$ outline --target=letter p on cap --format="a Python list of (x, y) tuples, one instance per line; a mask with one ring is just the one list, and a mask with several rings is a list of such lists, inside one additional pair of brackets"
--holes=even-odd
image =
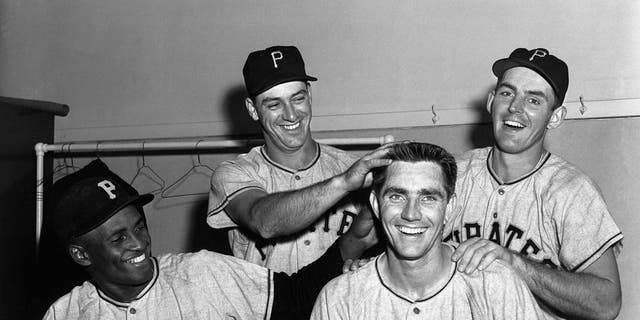
[(529, 61), (533, 61), (534, 58), (537, 57), (543, 58), (544, 57), (548, 54), (548, 52), (544, 50), (536, 49), (532, 55), (529, 59)]
[(271, 52), (271, 55), (274, 66), (274, 68), (278, 68), (277, 60), (279, 60), (283, 59), (283, 55), (282, 52), (278, 51), (275, 51)]

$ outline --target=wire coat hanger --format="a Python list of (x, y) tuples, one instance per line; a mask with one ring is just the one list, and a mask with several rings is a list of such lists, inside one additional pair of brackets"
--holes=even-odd
[[(192, 167), (184, 174), (173, 183), (166, 188), (164, 190), (161, 194), (161, 198), (173, 198), (191, 196), (203, 195), (207, 195), (209, 191), (203, 192), (195, 192), (187, 193), (171, 194), (172, 191), (176, 191), (178, 187), (186, 182), (190, 176), (194, 176), (194, 174), (207, 175), (207, 177), (210, 177), (214, 171), (211, 167), (201, 162), (200, 154), (198, 151), (198, 145), (202, 140), (196, 142), (194, 149), (195, 149), (197, 156), (197, 163), (192, 163)], [(206, 169), (207, 173), (198, 172), (198, 168)]]
[(147, 178), (154, 184), (158, 186), (158, 188), (152, 190), (144, 193), (155, 193), (162, 192), (165, 186), (165, 182), (160, 175), (155, 172), (151, 167), (146, 164), (144, 153), (144, 146), (145, 142), (143, 140), (142, 145), (142, 150), (141, 154), (142, 158), (142, 166), (138, 167), (136, 174), (134, 176), (130, 182), (130, 185), (134, 186), (133, 185), (137, 178), (143, 176)]
[[(63, 151), (62, 163), (58, 162), (58, 164), (53, 169), (53, 173), (54, 181), (57, 174), (61, 178), (82, 168), (75, 166), (72, 156), (66, 157), (64, 150), (65, 146), (67, 146), (66, 154), (69, 154), (71, 152), (71, 148), (72, 143), (63, 144), (60, 151)], [(67, 160), (68, 157), (69, 163)]]

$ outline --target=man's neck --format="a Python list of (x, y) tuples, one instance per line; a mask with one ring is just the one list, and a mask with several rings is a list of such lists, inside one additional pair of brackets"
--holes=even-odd
[(309, 167), (315, 159), (319, 151), (319, 144), (310, 137), (306, 143), (299, 149), (290, 151), (284, 151), (275, 147), (269, 143), (265, 143), (265, 151), (268, 157), (273, 161), (285, 167), (295, 171)]
[(423, 257), (417, 260), (406, 260), (398, 259), (389, 247), (386, 254), (380, 262), (380, 271), (386, 284), (390, 286), (393, 290), (414, 301), (422, 299), (436, 293), (448, 281), (449, 273), (452, 263), (450, 259), (452, 252), (449, 246), (439, 243)]
[(148, 282), (140, 285), (134, 286), (117, 286), (113, 284), (105, 282), (100, 281), (97, 279), (92, 279), (92, 282), (105, 294), (110, 298), (118, 302), (124, 303), (128, 303), (136, 299), (148, 284)]
[(505, 183), (517, 180), (519, 178), (531, 172), (538, 164), (547, 152), (543, 147), (533, 148), (517, 154), (512, 154), (501, 151), (498, 147), (494, 147), (490, 161), (492, 169), (497, 176)]

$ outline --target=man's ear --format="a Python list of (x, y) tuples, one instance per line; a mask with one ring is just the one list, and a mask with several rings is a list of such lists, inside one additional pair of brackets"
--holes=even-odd
[(379, 219), (380, 219), (379, 210), (379, 204), (378, 204), (376, 192), (372, 189), (369, 195), (369, 201), (374, 215)]
[(79, 245), (73, 245), (73, 244), (68, 246), (68, 254), (72, 257), (73, 261), (82, 266), (87, 266), (91, 265), (91, 261), (89, 256), (85, 248)]
[(451, 212), (455, 207), (457, 202), (457, 197), (455, 193), (453, 194), (452, 194), (446, 206), (447, 213)]
[(566, 115), (566, 109), (564, 106), (560, 106), (553, 111), (551, 116), (547, 124), (547, 128), (550, 129), (554, 129), (560, 126), (562, 123)]
[(306, 84), (306, 85), (309, 98), (309, 101), (311, 104), (312, 100), (312, 94), (311, 85), (308, 81)]
[(251, 99), (247, 97), (245, 100), (245, 106), (250, 116), (254, 121), (258, 121), (259, 119), (257, 111), (252, 100), (253, 99)]
[(493, 100), (495, 96), (495, 90), (493, 90), (488, 93), (488, 95), (486, 104), (486, 108), (489, 113), (490, 114), (491, 114), (492, 104)]

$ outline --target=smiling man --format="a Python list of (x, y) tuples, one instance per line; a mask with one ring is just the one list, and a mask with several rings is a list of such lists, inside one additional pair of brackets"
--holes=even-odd
[(379, 219), (388, 241), (386, 251), (372, 262), (357, 271), (343, 275), (329, 282), (319, 295), (312, 313), (312, 319), (526, 319), (543, 319), (548, 317), (539, 307), (524, 283), (509, 266), (500, 262), (492, 264), (489, 268), (469, 275), (458, 271), (451, 259), (454, 248), (442, 242), (445, 212), (452, 207), (456, 176), (456, 161), (446, 150), (434, 145), (422, 143), (401, 143), (394, 146), (387, 156), (394, 161), (389, 166), (374, 173), (374, 183), (370, 198), (370, 202), (375, 214)]
[(618, 269), (614, 251), (624, 236), (613, 220), (597, 185), (578, 168), (546, 150), (544, 140), (548, 131), (558, 127), (565, 117), (566, 110), (563, 104), (569, 81), (567, 64), (542, 48), (531, 50), (520, 48), (513, 51), (509, 57), (495, 61), (492, 69), (498, 80), (495, 89), (488, 94), (487, 108), (492, 117), (495, 146), (468, 151), (458, 160), (457, 204), (446, 221), (445, 240), (459, 246), (453, 257), (461, 271), (470, 273), (477, 268), (482, 269), (496, 259), (513, 267), (544, 306), (560, 317), (598, 319), (614, 319), (620, 310), (621, 296)]
[[(91, 278), (53, 303), (45, 315), (45, 319), (268, 319), (303, 319), (308, 317), (318, 292), (327, 281), (341, 273), (345, 251), (352, 254), (373, 244), (357, 244), (360, 239), (352, 236), (351, 231), (337, 241), (318, 259), (294, 274), (276, 273), (263, 267), (229, 256), (203, 250), (195, 253), (152, 255), (151, 241), (142, 207), (153, 199), (152, 194), (139, 195), (136, 190), (110, 170), (98, 159), (84, 168), (56, 182), (54, 186), (55, 209), (53, 215), (55, 231), (72, 259), (86, 270)], [(357, 218), (352, 230), (357, 230), (360, 225)]]
[[(306, 74), (304, 62), (298, 48), (291, 46), (275, 46), (250, 53), (245, 63), (243, 73), (248, 96), (245, 101), (245, 106), (251, 118), (260, 124), (265, 142), (263, 146), (256, 147), (232, 160), (223, 162), (212, 175), (207, 222), (212, 228), (221, 229), (229, 228), (228, 234), (233, 256), (279, 271), (291, 273), (314, 261), (326, 251), (338, 237), (348, 230), (354, 219), (362, 210), (367, 210), (366, 196), (359, 200), (353, 192), (368, 186), (370, 179), (366, 178), (371, 169), (388, 163), (380, 158), (386, 153), (386, 145), (359, 159), (346, 152), (330, 146), (318, 143), (312, 137), (310, 126), (312, 115), (312, 94), (310, 82), (318, 79)], [(371, 237), (376, 236), (372, 228)], [(393, 137), (387, 137), (390, 143)]]

